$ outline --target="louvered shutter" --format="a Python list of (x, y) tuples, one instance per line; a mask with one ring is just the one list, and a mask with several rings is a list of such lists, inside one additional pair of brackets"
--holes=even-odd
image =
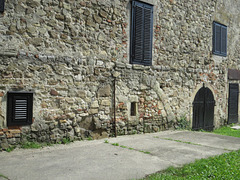
[(217, 24), (215, 24), (215, 52), (217, 53), (221, 53), (221, 26)]
[(152, 65), (152, 32), (153, 28), (152, 21), (153, 10), (152, 6), (146, 6), (144, 10), (144, 45), (143, 43), (144, 49), (143, 47), (144, 51), (143, 63), (146, 65)]
[(153, 21), (153, 6), (147, 4), (134, 1), (132, 3), (132, 19), (131, 40), (131, 63), (136, 64), (151, 65), (152, 63), (152, 41)]
[(0, 0), (0, 13), (3, 13), (4, 12), (5, 0)]
[(222, 44), (221, 49), (221, 54), (225, 56), (227, 55), (227, 27), (223, 26), (221, 28), (221, 46)]
[(221, 24), (214, 22), (213, 25), (213, 53), (217, 55), (226, 56), (227, 54), (227, 27)]
[(33, 93), (23, 92), (8, 92), (8, 96), (7, 113), (7, 125), (10, 126), (15, 126), (28, 125), (32, 123), (32, 115), (33, 97)]
[(144, 13), (144, 9), (142, 5), (138, 3), (134, 2), (133, 3), (133, 16), (134, 20), (133, 39), (133, 52), (132, 56), (133, 60), (133, 63), (141, 63), (143, 58), (143, 33), (144, 33), (143, 29), (144, 21), (143, 17)]

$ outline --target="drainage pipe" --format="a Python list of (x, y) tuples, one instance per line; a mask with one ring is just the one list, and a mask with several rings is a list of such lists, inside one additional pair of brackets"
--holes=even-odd
[(113, 99), (113, 103), (114, 117), (114, 127), (115, 137), (117, 137), (117, 130), (116, 115), (116, 79), (114, 76), (113, 85), (113, 97), (114, 95)]

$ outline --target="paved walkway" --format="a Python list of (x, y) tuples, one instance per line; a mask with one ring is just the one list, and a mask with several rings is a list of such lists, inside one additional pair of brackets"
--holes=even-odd
[(104, 139), (100, 140), (75, 142), (67, 145), (55, 145), (52, 147), (47, 147), (42, 149), (28, 150), (18, 149), (10, 153), (4, 152), (0, 152), (0, 173), (12, 180), (83, 180), (115, 180), (138, 179), (155, 172), (165, 169), (170, 166), (178, 166), (195, 161), (197, 159), (205, 158), (234, 150), (240, 149), (240, 138), (229, 137), (207, 133), (183, 131), (167, 131), (157, 133), (140, 135), (124, 136), (108, 139), (106, 144)]

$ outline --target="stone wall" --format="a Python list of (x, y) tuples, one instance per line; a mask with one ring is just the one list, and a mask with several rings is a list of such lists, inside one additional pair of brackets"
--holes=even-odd
[[(89, 1), (79, 0), (49, 0), (45, 1), (37, 0), (6, 0), (5, 11), (0, 18), (0, 73), (1, 77), (0, 84), (1, 107), (0, 118), (0, 135), (2, 147), (6, 149), (9, 144), (15, 144), (27, 138), (31, 140), (54, 142), (60, 141), (64, 138), (77, 139), (83, 139), (88, 137), (99, 138), (113, 136), (115, 132), (114, 113), (116, 121), (116, 130), (119, 135), (158, 131), (176, 127), (179, 119), (183, 117), (191, 123), (192, 119), (192, 103), (197, 92), (204, 84), (213, 92), (216, 103), (215, 109), (214, 124), (216, 128), (227, 122), (227, 101), (228, 91), (227, 68), (239, 69), (238, 61), (240, 49), (237, 45), (239, 44), (239, 29), (240, 16), (238, 12), (239, 4), (224, 0), (204, 0), (200, 1), (188, 0), (182, 0), (146, 1), (154, 5), (153, 66), (133, 65), (129, 63), (131, 4), (130, 0), (93, 0)], [(14, 127), (6, 127), (6, 109), (7, 91), (34, 91), (33, 122), (32, 126)], [(228, 57), (221, 57), (212, 54), (212, 24), (214, 20), (228, 26)], [(136, 114), (131, 117), (131, 103), (136, 107)]]

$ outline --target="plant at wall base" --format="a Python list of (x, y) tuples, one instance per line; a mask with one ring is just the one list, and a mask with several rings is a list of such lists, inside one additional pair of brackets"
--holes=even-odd
[(16, 147), (17, 146), (11, 146), (7, 148), (6, 151), (9, 152), (13, 151)]
[(180, 130), (189, 130), (190, 128), (190, 122), (188, 121), (187, 120), (185, 115), (184, 115), (182, 116), (181, 116), (179, 120), (177, 122), (175, 126), (175, 129)]
[(61, 144), (68, 144), (72, 142), (74, 142), (68, 137), (64, 138), (63, 137)]
[(134, 130), (132, 132), (133, 136), (135, 134), (137, 134), (137, 132), (138, 131)]
[(92, 141), (94, 139), (92, 137), (88, 137), (87, 139), (88, 141)]
[(36, 149), (44, 147), (39, 143), (35, 142), (26, 141), (20, 144), (20, 146), (21, 148), (26, 149)]

